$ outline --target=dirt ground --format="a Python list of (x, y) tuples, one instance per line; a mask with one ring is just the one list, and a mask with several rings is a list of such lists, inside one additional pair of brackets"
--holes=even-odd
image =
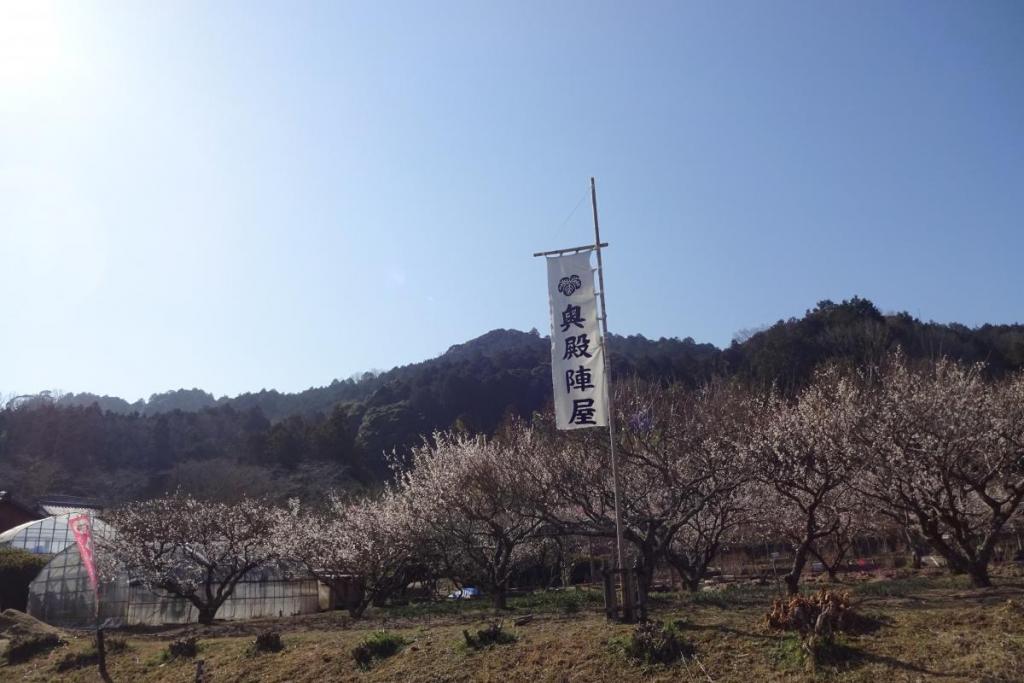
[[(864, 582), (837, 587), (851, 592), (855, 610), (874, 626), (859, 633), (840, 635), (828, 661), (812, 665), (802, 653), (796, 638), (766, 629), (763, 618), (774, 594), (774, 587), (733, 587), (696, 594), (657, 594), (653, 599), (650, 618), (677, 623), (681, 635), (695, 647), (695, 656), (671, 665), (642, 666), (630, 661), (623, 650), (633, 627), (607, 622), (594, 595), (566, 591), (541, 599), (512, 600), (512, 610), (502, 615), (505, 630), (514, 634), (516, 641), (477, 651), (466, 647), (462, 629), (481, 629), (493, 616), (482, 603), (380, 609), (357, 621), (340, 612), (252, 622), (113, 632), (108, 637), (126, 640), (127, 648), (110, 656), (110, 671), (114, 681), (195, 681), (196, 660), (166, 658), (167, 642), (184, 635), (197, 635), (207, 681), (530, 681), (711, 681), (752, 683), (756, 681), (1024, 681), (1024, 579), (1000, 577), (992, 589), (971, 589), (960, 578), (941, 576)], [(69, 643), (15, 665), (0, 665), (0, 681), (99, 681), (98, 672), (87, 656), (92, 646), (91, 633), (65, 634)], [(360, 670), (352, 657), (353, 647), (383, 629), (408, 643), (396, 654)], [(251, 646), (255, 634), (268, 627), (280, 631), (285, 648), (278, 653), (253, 654)], [(528, 614), (533, 618), (518, 626), (512, 622)]]

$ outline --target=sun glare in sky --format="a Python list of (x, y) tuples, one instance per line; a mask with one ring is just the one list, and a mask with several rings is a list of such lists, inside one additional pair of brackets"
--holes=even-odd
[(35, 283), (31, 286), (45, 297), (59, 318), (64, 316), (60, 301), (71, 305), (95, 291), (106, 266), (104, 235), (85, 178), (70, 175), (79, 162), (73, 150), (96, 133), (87, 127), (89, 108), (82, 106), (81, 90), (75, 85), (82, 75), (82, 56), (70, 50), (70, 12), (47, 0), (0, 0), (0, 117), (9, 137), (0, 157), (0, 196), (18, 200), (0, 202), (0, 272), (16, 281)]
[(0, 395), (47, 389), (140, 397), (184, 386), (230, 395), (267, 388), (294, 392), (366, 370), (419, 362), (496, 328), (548, 329), (544, 265), (532, 252), (584, 243), (593, 236), (588, 178), (597, 176), (612, 331), (729, 345), (735, 332), (801, 314), (822, 299), (868, 298), (882, 310), (971, 326), (1020, 320), (1024, 201), (1024, 2), (1003, 0), (981, 3), (631, 2), (320, 2), (0, 0), (0, 270), (9, 304), (0, 313)]
[(0, 88), (31, 88), (54, 75), (58, 70), (61, 59), (61, 39), (57, 14), (53, 3), (37, 0), (0, 0)]

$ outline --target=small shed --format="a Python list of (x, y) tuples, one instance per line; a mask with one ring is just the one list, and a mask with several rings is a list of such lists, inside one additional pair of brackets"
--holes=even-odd
[(320, 606), (322, 610), (348, 609), (357, 606), (364, 598), (364, 582), (361, 576), (350, 574), (326, 574), (321, 572), (317, 574), (321, 580), (320, 597)]
[(17, 499), (8, 491), (0, 490), (0, 533), (4, 531), (41, 518), (46, 516), (39, 511), (37, 507)]

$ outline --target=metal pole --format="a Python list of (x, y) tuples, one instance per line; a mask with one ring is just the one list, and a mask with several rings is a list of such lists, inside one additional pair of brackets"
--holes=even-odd
[(610, 446), (610, 455), (612, 468), (614, 495), (617, 565), (616, 569), (622, 571), (624, 596), (624, 608), (628, 608), (633, 601), (625, 599), (629, 591), (629, 585), (623, 553), (622, 517), (621, 512), (621, 488), (618, 470), (616, 448), (615, 417), (611, 379), (610, 356), (607, 345), (608, 332), (602, 257), (597, 204), (595, 178), (590, 178), (594, 225), (600, 302), (601, 308), (602, 349), (605, 369), (605, 387)]

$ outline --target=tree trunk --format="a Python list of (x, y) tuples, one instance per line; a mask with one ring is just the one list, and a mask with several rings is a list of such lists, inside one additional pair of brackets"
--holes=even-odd
[(917, 571), (922, 568), (923, 557), (927, 549), (926, 545), (918, 534), (908, 526), (905, 526), (903, 530), (906, 542), (911, 552), (911, 567)]
[(205, 606), (198, 608), (198, 623), (205, 625), (211, 625), (213, 622), (217, 611), (217, 607)]
[(503, 610), (507, 609), (507, 594), (505, 587), (501, 586), (502, 587), (495, 587), (492, 595), (493, 607), (499, 610)]
[(945, 558), (952, 574), (968, 574), (974, 587), (991, 587), (991, 582), (988, 572), (988, 568), (998, 529), (994, 530), (992, 534), (985, 542), (976, 555), (971, 555), (962, 551), (944, 540), (938, 530), (938, 525), (934, 524), (923, 533), (933, 550)]
[(568, 562), (563, 564), (563, 570), (561, 578), (561, 584), (563, 588), (568, 588), (572, 583), (572, 576), (575, 563), (573, 562)]
[(671, 567), (675, 569), (687, 591), (692, 592), (698, 592), (704, 575), (704, 567), (695, 564), (691, 564), (685, 555), (674, 553), (666, 556), (666, 560)]
[(832, 563), (828, 562), (823, 554), (818, 552), (813, 545), (807, 550), (822, 566), (826, 572), (830, 582), (834, 583), (838, 582), (838, 567), (840, 566), (842, 557), (846, 552), (837, 552), (837, 556)]
[(645, 593), (649, 592), (653, 579), (656, 562), (656, 552), (654, 548), (649, 546), (640, 546), (641, 553), (639, 558), (640, 562), (633, 567), (637, 578)]
[(784, 578), (788, 594), (792, 596), (798, 594), (800, 578), (806, 562), (808, 551), (806, 545), (803, 545), (797, 549), (790, 572)]
[(348, 611), (352, 618), (360, 618), (365, 612), (372, 599), (364, 598), (349, 604)]
[(988, 571), (987, 562), (976, 561), (971, 563), (968, 567), (968, 573), (970, 577), (972, 585), (979, 588), (992, 586)]

